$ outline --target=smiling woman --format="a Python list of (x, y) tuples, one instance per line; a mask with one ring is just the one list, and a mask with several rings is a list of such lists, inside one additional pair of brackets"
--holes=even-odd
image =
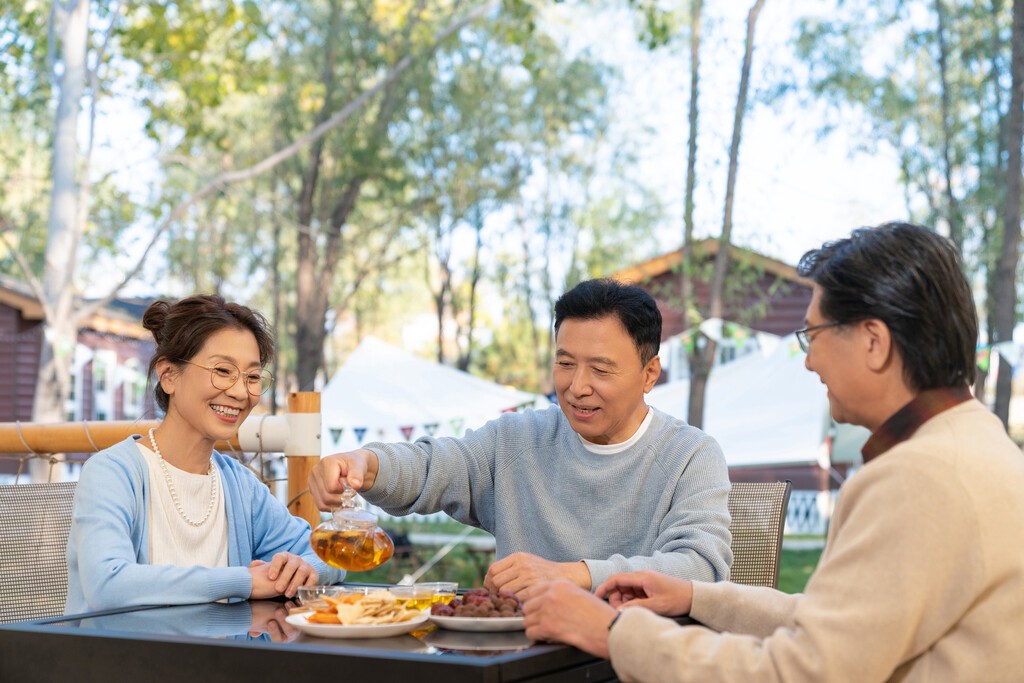
[(227, 598), (293, 597), (300, 585), (339, 581), (343, 573), (326, 566), (310, 549), (308, 523), (293, 516), (246, 467), (214, 450), (215, 441), (231, 439), (274, 379), (263, 368), (274, 357), (273, 339), (261, 314), (216, 296), (195, 296), (177, 302), (157, 301), (146, 310), (142, 324), (154, 334), (157, 347), (149, 366), (157, 404), (167, 415), (144, 439), (134, 436), (92, 457), (83, 468), (77, 490), (67, 555), (69, 584), (65, 613), (70, 614), (134, 605), (210, 602)]

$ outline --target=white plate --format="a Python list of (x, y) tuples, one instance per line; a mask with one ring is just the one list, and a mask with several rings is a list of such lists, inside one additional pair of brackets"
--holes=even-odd
[(429, 619), (442, 628), (459, 631), (484, 632), (500, 632), (524, 630), (523, 617), (515, 617), (475, 618), (450, 616), (452, 617), (444, 617), (430, 614)]
[(380, 624), (357, 624), (349, 625), (309, 623), (308, 619), (309, 613), (298, 613), (287, 616), (286, 622), (296, 627), (305, 634), (323, 638), (384, 638), (403, 634), (413, 631), (427, 621), (428, 615), (424, 613), (404, 622)]

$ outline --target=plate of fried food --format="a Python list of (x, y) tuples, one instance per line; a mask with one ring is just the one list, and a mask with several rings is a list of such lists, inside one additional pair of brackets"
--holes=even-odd
[(367, 593), (355, 593), (336, 596), (323, 596), (322, 604), (316, 604), (312, 612), (302, 612), (289, 615), (285, 620), (307, 635), (324, 638), (380, 638), (400, 635), (413, 631), (428, 620), (427, 612), (405, 609), (386, 589)]
[(459, 631), (484, 632), (502, 632), (524, 630), (522, 604), (513, 593), (502, 591), (493, 594), (485, 589), (472, 589), (465, 592), (461, 598), (455, 598), (446, 604), (440, 603), (431, 606), (430, 620), (442, 628)]

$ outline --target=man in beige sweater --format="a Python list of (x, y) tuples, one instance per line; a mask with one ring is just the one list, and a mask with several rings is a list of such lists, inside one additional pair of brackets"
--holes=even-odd
[[(977, 320), (971, 292), (953, 245), (930, 230), (905, 224), (889, 224), (855, 233), (803, 256), (798, 271), (814, 283), (805, 328), (796, 334), (807, 354), (806, 365), (826, 383), (833, 417), (873, 431), (863, 450), (865, 466), (842, 487), (821, 561), (802, 595), (787, 595), (768, 588), (685, 581), (646, 571), (612, 576), (592, 595), (560, 581), (534, 589), (525, 606), (527, 635), (536, 639), (559, 640), (610, 659), (618, 676), (625, 681), (1021, 681), (1024, 674), (1024, 456), (1007, 436), (1001, 422), (969, 394), (975, 371)], [(688, 615), (703, 626), (681, 625), (665, 616)]]

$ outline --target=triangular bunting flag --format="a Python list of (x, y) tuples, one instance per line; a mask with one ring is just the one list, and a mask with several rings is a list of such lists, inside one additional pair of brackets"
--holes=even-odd
[(685, 335), (682, 339), (683, 345), (688, 355), (692, 356), (695, 351), (695, 340), (694, 336), (690, 335)]
[(988, 372), (990, 365), (990, 347), (984, 347), (977, 350), (977, 366), (984, 372)]
[(501, 412), (503, 413), (516, 412), (517, 408), (518, 407), (512, 406), (514, 407), (509, 407), (502, 410)]
[(406, 426), (401, 426), (400, 430), (408, 442), (409, 438), (410, 439), (415, 427), (414, 425), (410, 425)]
[(439, 426), (439, 423), (435, 422), (433, 423), (429, 423), (424, 425), (424, 429), (430, 436), (434, 435)]
[(733, 331), (732, 337), (735, 342), (736, 349), (741, 351), (749, 337), (749, 333), (747, 329), (742, 327), (737, 326)]
[(329, 430), (333, 441), (335, 445), (338, 445), (344, 430), (343, 428), (330, 428)]
[(357, 440), (361, 444), (364, 436), (367, 431), (367, 427), (354, 427), (353, 430)]
[(456, 437), (457, 436), (461, 436), (462, 429), (464, 424), (464, 418), (454, 418), (449, 422)]

